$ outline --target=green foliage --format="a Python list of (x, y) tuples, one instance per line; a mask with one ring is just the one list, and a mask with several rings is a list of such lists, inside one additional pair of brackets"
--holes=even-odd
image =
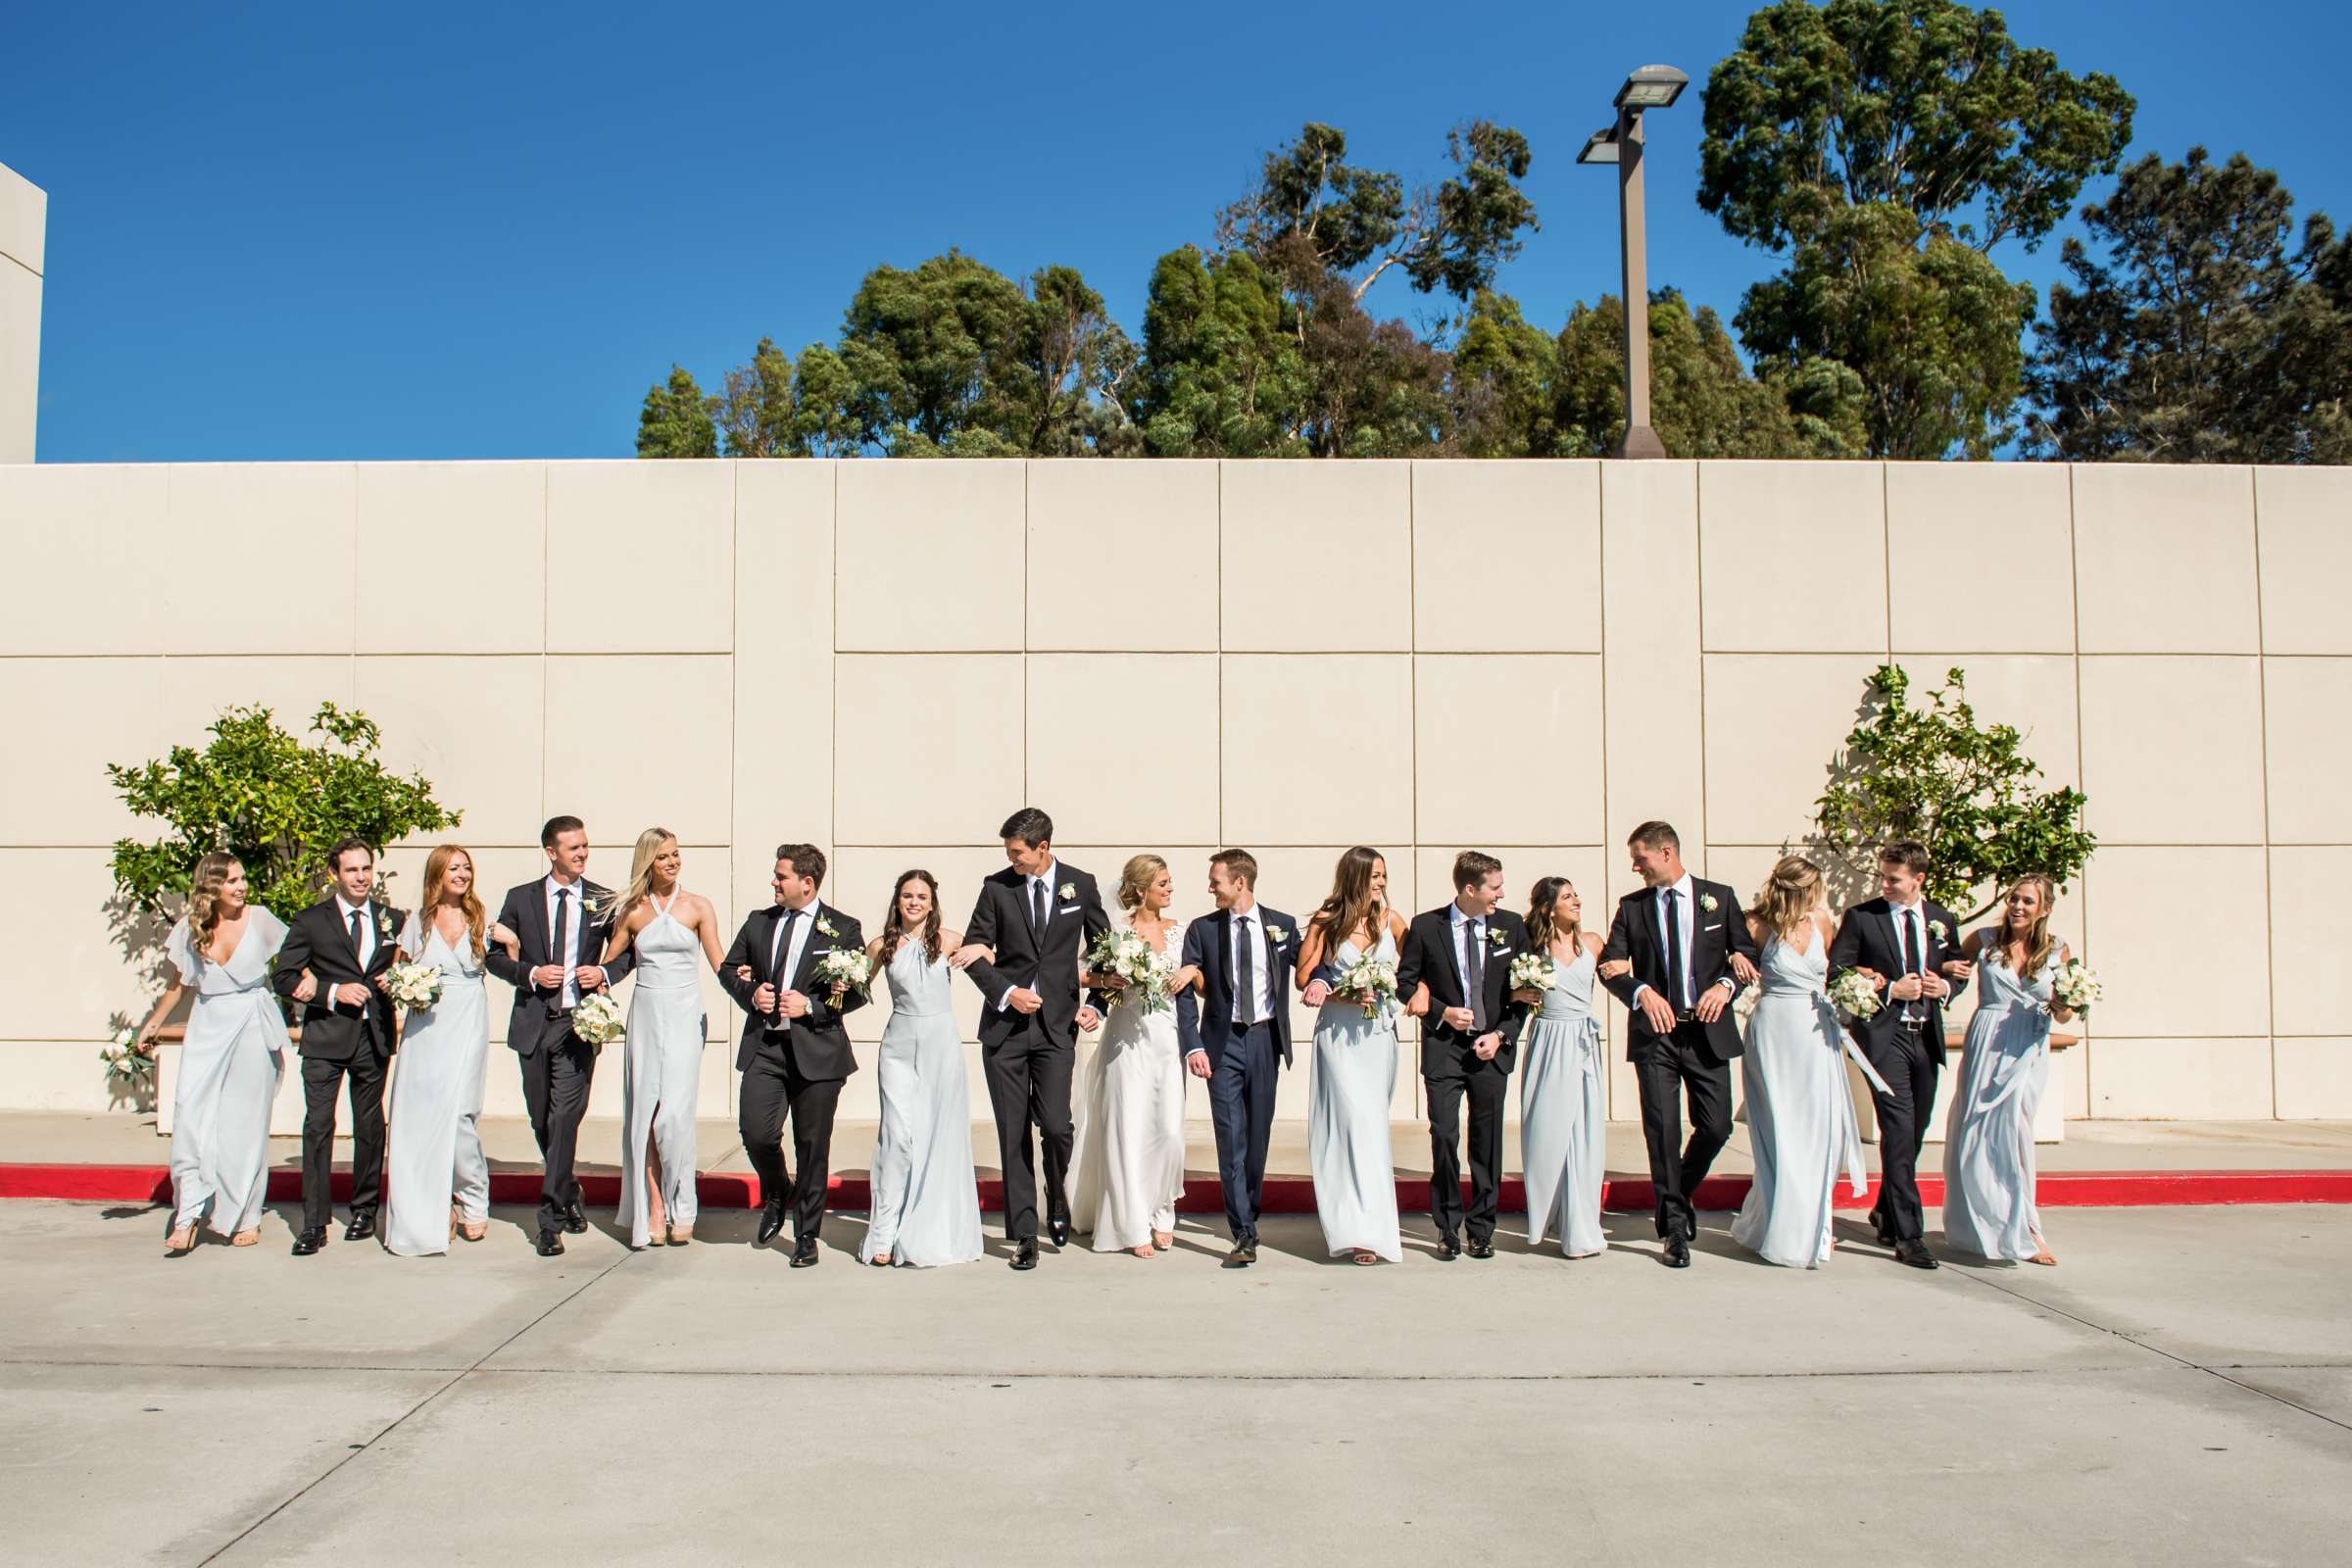
[(2002, 14), (1942, 0), (1779, 0), (1750, 16), (1737, 52), (1715, 65), (1705, 87), (1700, 205), (1736, 236), (1779, 250), (1815, 234), (1841, 207), (1888, 204), (1912, 211), (1927, 232), (1955, 238), (1982, 251), (2014, 236), (2033, 248), (2063, 219), (2086, 177), (2114, 171), (2130, 138), (2134, 102), (2111, 76), (2066, 74), (2048, 50), (2022, 48), (2010, 37)]
[(750, 364), (727, 371), (720, 393), (708, 401), (727, 456), (738, 458), (771, 458), (800, 455), (800, 443), (795, 427), (794, 366), (769, 337), (760, 337)]
[(185, 896), (197, 859), (216, 849), (234, 854), (247, 869), (250, 899), (286, 920), (318, 899), (326, 886), (324, 849), (348, 834), (381, 847), (415, 833), (457, 825), (462, 814), (442, 808), (422, 775), (394, 776), (379, 760), (379, 728), (364, 714), (321, 703), (309, 729), (318, 741), (306, 742), (276, 725), (268, 707), (230, 708), (210, 726), (205, 747), (174, 746), (166, 759), (133, 765), (107, 764), (107, 777), (135, 815), (161, 819), (167, 832), (156, 841), (118, 840), (111, 864), (118, 894), (132, 911), (161, 917), (170, 913), (167, 902)]
[(1743, 341), (1762, 368), (1793, 378), (1819, 361), (1845, 367), (1858, 376), (1868, 456), (1898, 459), (1941, 459), (1956, 447), (1971, 458), (1989, 457), (2013, 432), (2008, 422), (2021, 391), (2024, 363), (2021, 335), (2034, 313), (2032, 285), (2010, 282), (1986, 257), (1954, 239), (1923, 233), (1916, 216), (1898, 205), (1875, 204), (1841, 209), (1797, 248), (1787, 272), (1750, 287), (1737, 321)]
[(1304, 456), (1305, 444), (1297, 433), (1310, 385), (1302, 347), (1285, 327), (1285, 312), (1279, 282), (1248, 253), (1235, 251), (1210, 259), (1190, 245), (1162, 257), (1154, 268), (1146, 307), (1143, 356), (1131, 384), (1129, 411), (1150, 456), (1243, 457)]
[(2039, 454), (2075, 461), (2140, 459), (2183, 463), (2345, 463), (2352, 457), (2352, 248), (2323, 213), (2307, 217), (2299, 246), (2293, 246), (2292, 199), (2274, 172), (2254, 166), (2241, 152), (2216, 168), (2203, 147), (2192, 147), (2183, 163), (2168, 164), (2152, 154), (2125, 171), (2111, 199), (2080, 215), (2104, 260), (2071, 237), (2061, 253), (2073, 285), (2056, 284), (2029, 372), (2030, 390), (2044, 412), (2031, 433)]
[(709, 458), (717, 456), (717, 431), (709, 407), (693, 375), (674, 364), (666, 384), (657, 383), (647, 393), (641, 412), (636, 445), (638, 457), (647, 459)]
[(1869, 680), (1865, 713), (1845, 739), (1843, 754), (1832, 763), (1830, 785), (1815, 806), (1819, 836), (1851, 875), (1866, 879), (1874, 872), (1879, 849), (1891, 840), (1910, 838), (1926, 844), (1935, 863), (1928, 880), (1929, 896), (1954, 909), (1969, 907), (1982, 889), (1986, 896), (1966, 918), (1982, 915), (2016, 877), (2032, 870), (2048, 874), (2064, 889), (2096, 849), (2096, 839), (2080, 825), (2085, 797), (2072, 788), (2039, 789), (2040, 769), (2021, 749), (2022, 734), (2010, 725), (1980, 726), (1965, 694), (1965, 672), (1955, 667), (1920, 708), (1907, 701), (1908, 677), (1897, 665), (1882, 665)]

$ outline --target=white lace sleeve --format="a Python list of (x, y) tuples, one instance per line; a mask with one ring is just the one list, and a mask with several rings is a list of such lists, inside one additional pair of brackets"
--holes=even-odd
[(188, 922), (184, 916), (172, 927), (165, 945), (167, 956), (178, 970), (180, 984), (192, 986), (198, 983), (202, 960), (197, 951)]

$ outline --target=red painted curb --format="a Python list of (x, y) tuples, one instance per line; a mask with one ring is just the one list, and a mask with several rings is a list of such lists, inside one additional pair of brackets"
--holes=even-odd
[[(2340, 1169), (2076, 1171), (2042, 1174), (2036, 1200), (2043, 1206), (2196, 1206), (2230, 1204), (2352, 1203), (2352, 1170)], [(167, 1202), (172, 1195), (168, 1165), (0, 1163), (0, 1197), (101, 1201)], [(704, 1172), (698, 1178), (698, 1198), (705, 1208), (749, 1208), (758, 1205), (757, 1176), (747, 1172)], [(1313, 1213), (1312, 1181), (1303, 1176), (1276, 1176), (1267, 1180), (1263, 1208), (1268, 1213)], [(1651, 1183), (1631, 1175), (1605, 1181), (1601, 1206), (1613, 1212), (1647, 1212), (1653, 1205)], [(537, 1201), (541, 1178), (531, 1170), (505, 1170), (490, 1177), (493, 1203), (525, 1204)], [(1709, 1177), (1696, 1196), (1696, 1207), (1717, 1211), (1738, 1209), (1751, 1184), (1746, 1176)], [(829, 1185), (831, 1206), (861, 1211), (869, 1202), (868, 1180), (862, 1172), (835, 1175)], [(1179, 1210), (1210, 1215), (1223, 1211), (1219, 1187), (1210, 1177), (1189, 1179)], [(618, 1200), (618, 1177), (609, 1171), (581, 1176), (584, 1202), (609, 1207)], [(280, 1166), (270, 1172), (268, 1197), (278, 1201), (301, 1198), (300, 1169)], [(1400, 1212), (1428, 1212), (1429, 1182), (1399, 1178), (1396, 1187)], [(1834, 1205), (1842, 1210), (1866, 1210), (1876, 1199), (1877, 1181), (1859, 1195), (1838, 1187)], [(1003, 1206), (1002, 1181), (986, 1177), (978, 1182), (981, 1207), (998, 1212)], [(1505, 1213), (1525, 1208), (1524, 1188), (1518, 1179), (1504, 1180), (1499, 1201)], [(1940, 1203), (1943, 1185), (1939, 1176), (1922, 1175), (1920, 1195), (1929, 1207)], [(334, 1197), (348, 1198), (349, 1172), (338, 1169), (333, 1178)]]

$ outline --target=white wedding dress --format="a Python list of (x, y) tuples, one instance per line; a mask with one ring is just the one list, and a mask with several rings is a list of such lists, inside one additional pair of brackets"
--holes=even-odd
[[(1186, 1076), (1172, 1004), (1147, 1014), (1139, 1001), (1111, 1007), (1099, 1046), (1086, 1065), (1076, 1107), (1072, 1228), (1092, 1235), (1095, 1250), (1108, 1252), (1152, 1245), (1152, 1232), (1172, 1232), (1176, 1205), (1184, 1191)], [(1172, 965), (1177, 960), (1180, 927), (1171, 921), (1161, 947)]]

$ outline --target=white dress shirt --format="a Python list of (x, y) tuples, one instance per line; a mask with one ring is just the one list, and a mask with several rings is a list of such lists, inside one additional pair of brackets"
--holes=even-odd
[[(339, 922), (344, 932), (348, 935), (353, 914), (361, 915), (360, 936), (358, 951), (360, 966), (364, 974), (368, 970), (375, 951), (377, 937), (372, 909), (365, 906), (353, 906), (338, 892), (335, 897)], [(342, 1005), (329, 998), (330, 1010)], [(359, 1010), (365, 1011), (365, 1004)]]
[(563, 965), (559, 1006), (567, 1010), (577, 1006), (580, 995), (575, 976), (582, 933), (586, 922), (584, 881), (563, 883), (551, 872), (543, 881), (544, 911), (551, 945), (556, 927), (557, 894), (560, 889), (567, 895), (567, 952), (550, 954), (549, 962)]
[(1473, 981), (1465, 966), (1462, 952), (1462, 929), (1466, 923), (1472, 928), (1472, 940), (1483, 947), (1486, 940), (1486, 917), (1469, 915), (1457, 904), (1449, 906), (1448, 943), (1466, 1005), (1475, 1005)]
[(1228, 956), (1231, 973), (1237, 986), (1241, 969), (1242, 944), (1250, 943), (1252, 971), (1257, 995), (1246, 998), (1236, 994), (1233, 1022), (1244, 1029), (1271, 1020), (1271, 964), (1262, 912), (1253, 903), (1247, 911), (1233, 911), (1231, 918), (1231, 939)]
[[(791, 936), (788, 950), (780, 953), (776, 949), (783, 941), (787, 918), (779, 916), (771, 943), (771, 968), (772, 982), (779, 994), (791, 988), (791, 980), (798, 972), (801, 960), (819, 915), (820, 905), (814, 902), (790, 917)], [(789, 1031), (792, 1020), (780, 1016), (772, 1020), (774, 1028)]]
[[(1923, 901), (1901, 906), (1889, 900), (1889, 914), (1896, 928), (1898, 959), (1907, 954), (1922, 975), (1929, 973), (1926, 921)], [(1925, 1016), (1916, 1000), (1905, 1004), (1900, 1018), (1904, 1021), (1923, 1021)]]
[[(1041, 873), (1024, 876), (1020, 895), (1022, 919), (1026, 922), (1032, 919), (1040, 887), (1044, 889), (1048, 923), (1052, 920), (1059, 901), (1058, 891), (1054, 884), (1054, 877), (1058, 869), (1058, 861), (1051, 861)], [(1016, 985), (1006, 989), (996, 1001), (996, 1009), (1003, 1012), (1006, 1007), (1012, 991), (1023, 987)], [(1042, 942), (1040, 948), (1040, 968), (1029, 989), (1035, 989), (1035, 981), (1042, 978)]]
[[(1662, 933), (1666, 910), (1665, 894), (1672, 890), (1676, 895), (1675, 909), (1678, 928), (1677, 936), (1683, 971), (1681, 976), (1683, 991), (1694, 1007), (1698, 998), (1692, 966), (1695, 926), (1695, 891), (1693, 879), (1687, 871), (1678, 882), (1656, 889), (1652, 895)], [(1642, 992), (1651, 989), (1644, 983), (1637, 987), (1633, 1004), (1639, 1007)], [(1734, 981), (1728, 975), (1718, 981), (1718, 985), (1733, 986)]]

